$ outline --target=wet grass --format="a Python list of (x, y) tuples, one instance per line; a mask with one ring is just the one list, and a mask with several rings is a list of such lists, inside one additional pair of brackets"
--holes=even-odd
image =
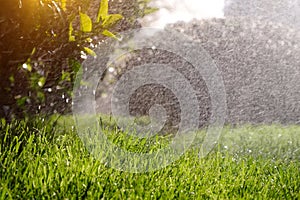
[[(179, 159), (167, 167), (153, 172), (137, 173), (122, 172), (111, 168), (92, 157), (88, 152), (77, 135), (72, 123), (68, 118), (56, 120), (30, 119), (15, 121), (9, 124), (2, 120), (0, 124), (0, 137), (1, 141), (0, 158), (0, 199), (80, 199), (84, 198), (93, 199), (230, 199), (295, 199), (300, 198), (300, 126), (284, 126), (276, 125), (254, 126), (246, 125), (238, 127), (225, 127), (222, 135), (216, 148), (205, 158), (199, 159), (197, 141), (201, 140), (201, 132), (190, 150)], [(153, 140), (143, 142), (143, 140), (134, 143), (126, 144), (126, 133), (122, 133), (116, 128), (109, 127), (104, 131), (114, 143), (135, 152), (144, 152), (147, 145), (147, 151), (159, 149), (168, 143), (169, 138), (156, 136)]]

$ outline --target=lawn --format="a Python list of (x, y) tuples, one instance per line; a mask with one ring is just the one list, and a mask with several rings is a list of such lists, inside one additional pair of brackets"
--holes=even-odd
[[(200, 142), (203, 134), (200, 132), (191, 148), (179, 159), (166, 167), (156, 171), (141, 173), (131, 173), (113, 169), (91, 156), (86, 149), (77, 135), (76, 131), (69, 117), (62, 117), (57, 120), (30, 119), (16, 120), (9, 124), (4, 119), (0, 123), (0, 137), (1, 141), (0, 150), (0, 199), (7, 199), (152, 199), (291, 199), (300, 199), (300, 126), (263, 125), (259, 126), (244, 125), (237, 127), (225, 127), (219, 142), (210, 154), (200, 160), (198, 156)], [(170, 136), (157, 136), (147, 141), (139, 139), (134, 141), (126, 139), (126, 134), (113, 127), (107, 127), (104, 132), (113, 143), (136, 152), (153, 151), (161, 148), (168, 143)]]

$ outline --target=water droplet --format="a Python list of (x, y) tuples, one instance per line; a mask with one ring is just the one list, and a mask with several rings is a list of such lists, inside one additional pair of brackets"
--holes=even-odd
[(112, 67), (109, 67), (108, 71), (112, 73), (113, 72), (116, 70)]

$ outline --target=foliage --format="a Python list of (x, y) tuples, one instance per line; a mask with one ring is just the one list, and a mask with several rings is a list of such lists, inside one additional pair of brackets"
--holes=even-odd
[[(92, 47), (107, 36), (115, 37), (114, 32), (121, 31), (118, 25), (127, 22), (125, 29), (134, 27), (136, 25), (129, 25), (128, 20), (137, 21), (138, 15), (129, 16), (119, 8), (106, 0), (72, 0), (68, 1), (64, 0), (43, 0), (35, 1), (13, 0), (10, 1), (2, 0), (0, 11), (1, 14), (0, 19), (1, 40), (0, 45), (1, 52), (0, 57), (0, 94), (0, 116), (13, 116), (19, 113), (22, 117), (25, 112), (34, 113), (42, 111), (46, 112), (62, 112), (67, 111), (70, 107), (71, 91), (76, 71), (80, 68), (80, 64), (87, 55), (96, 56), (91, 47)], [(127, 0), (123, 3), (130, 3), (136, 10), (139, 4), (137, 0)], [(119, 13), (110, 13), (109, 9)], [(97, 10), (92, 9), (97, 6)]]
[[(171, 165), (158, 171), (139, 174), (132, 174), (111, 169), (91, 157), (76, 135), (72, 123), (68, 117), (58, 119), (55, 117), (50, 121), (39, 119), (35, 121), (30, 120), (14, 121), (9, 124), (2, 120), (0, 124), (0, 163), (1, 167), (0, 174), (0, 199), (42, 199), (46, 198), (57, 199), (197, 199), (296, 199), (300, 196), (299, 152), (299, 127), (267, 126), (226, 128), (218, 148), (205, 158), (199, 159), (197, 153), (199, 147), (196, 146)], [(124, 143), (124, 134), (115, 134), (115, 131), (104, 131), (116, 144), (139, 153), (145, 149), (145, 142)], [(160, 148), (164, 139), (159, 137), (149, 143), (152, 148)]]

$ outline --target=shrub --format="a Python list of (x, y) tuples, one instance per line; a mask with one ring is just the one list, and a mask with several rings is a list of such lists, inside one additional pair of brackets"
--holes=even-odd
[[(1, 51), (0, 58), (0, 116), (4, 116), (8, 118), (24, 116), (24, 114), (66, 112), (70, 110), (71, 95), (72, 87), (75, 75), (80, 66), (80, 64), (88, 54), (94, 55), (91, 47), (108, 36), (115, 37), (114, 33), (120, 31), (136, 27), (138, 27), (137, 18), (143, 15), (143, 10), (148, 9), (146, 5), (148, 1), (128, 0), (121, 2), (108, 2), (108, 0), (83, 0), (79, 1), (75, 0), (68, 1), (62, 0), (48, 0), (32, 1), (12, 0), (10, 1), (2, 1), (0, 21), (1, 38), (0, 47)], [(138, 9), (141, 4), (143, 9)]]

